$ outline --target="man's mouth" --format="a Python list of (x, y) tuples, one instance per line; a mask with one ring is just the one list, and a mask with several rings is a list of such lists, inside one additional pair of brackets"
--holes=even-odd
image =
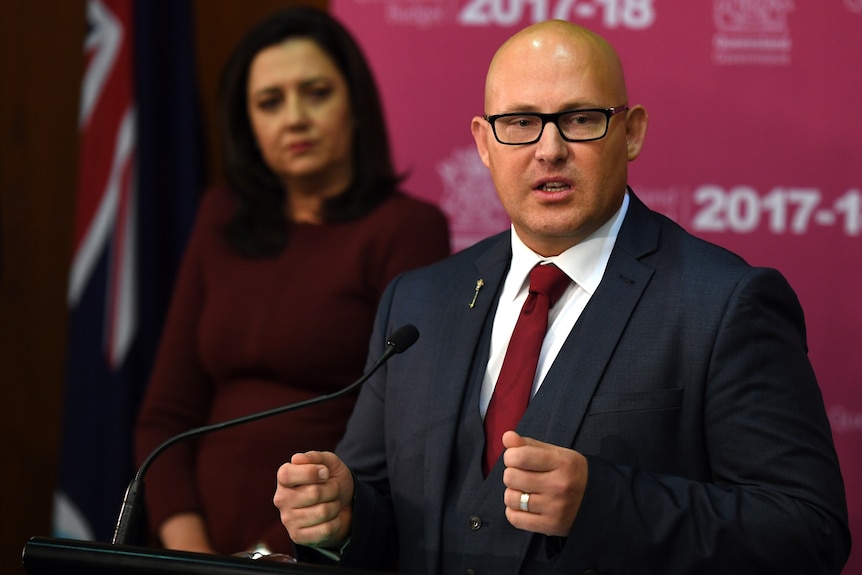
[(550, 182), (546, 182), (538, 186), (536, 189), (547, 192), (559, 192), (568, 189), (572, 186), (565, 182), (557, 182), (554, 181)]

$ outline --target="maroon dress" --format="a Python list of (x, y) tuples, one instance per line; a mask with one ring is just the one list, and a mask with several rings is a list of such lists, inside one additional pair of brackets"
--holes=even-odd
[[(214, 423), (337, 391), (357, 379), (363, 372), (376, 306), (387, 283), (401, 272), (436, 261), (449, 254), (448, 227), (443, 213), (436, 207), (401, 194), (392, 195), (368, 215), (354, 222), (321, 225), (294, 224), (287, 247), (277, 257), (250, 259), (238, 255), (227, 243), (222, 230), (234, 212), (235, 200), (221, 187), (205, 195), (180, 271), (154, 369), (139, 418), (136, 434), (137, 464), (167, 438), (197, 426)], [(147, 516), (154, 533), (165, 519), (180, 512), (197, 512), (203, 515), (211, 542), (219, 554), (236, 553), (261, 542), (274, 551), (291, 553), (292, 546), (272, 502), (277, 468), (298, 451), (333, 449), (343, 433), (356, 393), (342, 398), (176, 444), (157, 458), (145, 476)]]

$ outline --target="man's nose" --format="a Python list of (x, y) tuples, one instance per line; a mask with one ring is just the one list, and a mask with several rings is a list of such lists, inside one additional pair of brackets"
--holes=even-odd
[(536, 157), (541, 160), (551, 162), (555, 162), (568, 157), (569, 152), (569, 148), (566, 141), (562, 137), (561, 133), (557, 125), (552, 122), (547, 122), (544, 126), (542, 133), (539, 140), (536, 144)]

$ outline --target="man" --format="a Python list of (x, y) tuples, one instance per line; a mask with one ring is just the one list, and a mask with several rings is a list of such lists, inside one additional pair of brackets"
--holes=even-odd
[[(794, 293), (777, 271), (750, 267), (737, 256), (691, 236), (673, 222), (647, 209), (627, 187), (627, 164), (640, 154), (648, 118), (643, 107), (629, 104), (622, 68), (615, 51), (599, 36), (566, 22), (549, 21), (526, 28), (506, 42), (492, 60), (486, 81), (485, 116), (472, 119), (473, 136), (513, 228), (428, 268), (405, 274), (390, 285), (379, 309), (370, 355), (378, 358), (391, 331), (406, 323), (414, 324), (422, 335), (413, 349), (395, 358), (364, 386), (338, 453), (310, 452), (296, 455), (279, 470), (275, 503), (294, 542), (340, 556), (343, 565), (398, 569), (404, 573), (750, 574), (839, 573), (850, 550), (843, 484), (822, 399), (807, 356), (803, 316)], [(528, 406), (520, 421), (499, 436), (482, 428), (492, 402), (506, 403), (510, 396), (494, 396), (521, 305), (527, 297), (527, 277), (535, 264), (551, 262), (572, 280), (551, 310)]]

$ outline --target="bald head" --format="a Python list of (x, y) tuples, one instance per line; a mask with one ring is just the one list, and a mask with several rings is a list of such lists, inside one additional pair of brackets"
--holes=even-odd
[[(617, 105), (628, 102), (628, 98), (622, 66), (616, 51), (605, 39), (585, 28), (562, 20), (549, 20), (532, 25), (514, 34), (498, 49), (491, 62), (486, 79), (485, 94), (486, 113), (500, 113), (500, 110), (490, 110), (503, 85), (508, 86), (511, 80), (519, 76), (523, 79), (535, 74), (538, 81), (547, 80), (548, 75), (561, 72), (576, 75), (578, 80), (591, 85), (596, 92), (601, 92), (602, 99), (613, 101)], [(583, 104), (597, 104), (598, 102), (583, 102)]]
[[(644, 107), (629, 103), (621, 62), (614, 48), (600, 36), (582, 27), (561, 20), (552, 20), (533, 25), (518, 32), (503, 44), (492, 59), (486, 80), (485, 115), (472, 117), (471, 129), (481, 161), (488, 167), (498, 195), (519, 238), (535, 253), (545, 256), (557, 255), (590, 236), (619, 210), (627, 189), (628, 163), (638, 157), (646, 133), (647, 117)], [(593, 138), (568, 138), (563, 134), (578, 134), (581, 127), (592, 131)], [(507, 140), (513, 133), (515, 139), (525, 136), (520, 143)], [(502, 142), (498, 136), (501, 128), (504, 134)]]

